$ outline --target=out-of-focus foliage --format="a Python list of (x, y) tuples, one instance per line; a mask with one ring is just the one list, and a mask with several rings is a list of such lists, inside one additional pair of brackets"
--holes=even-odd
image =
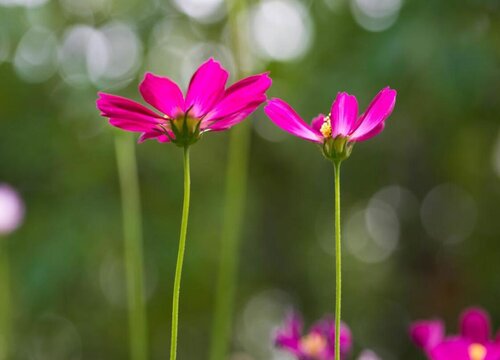
[[(327, 111), (338, 90), (356, 93), (363, 109), (380, 88), (389, 85), (398, 90), (398, 102), (382, 136), (357, 146), (343, 170), (344, 275), (344, 318), (354, 331), (355, 353), (370, 347), (385, 360), (422, 358), (409, 342), (406, 326), (415, 318), (442, 316), (452, 329), (459, 310), (475, 303), (489, 309), (497, 326), (500, 322), (500, 276), (496, 268), (500, 257), (499, 224), (500, 181), (500, 3), (496, 0), (314, 0), (250, 0), (246, 70), (270, 70), (274, 81), (270, 94), (287, 100), (307, 119)], [(208, 56), (216, 56), (230, 69), (234, 69), (223, 2), (217, 0), (0, 0), (0, 181), (15, 185), (26, 201), (25, 225), (8, 238), (15, 300), (15, 359), (126, 359), (128, 351), (122, 265), (121, 213), (113, 143), (114, 131), (95, 109), (96, 90), (104, 90), (139, 99), (137, 85), (146, 70), (166, 75), (186, 85), (193, 69)], [(234, 360), (285, 359), (272, 350), (271, 334), (291, 305), (301, 310), (309, 321), (333, 311), (334, 271), (332, 248), (333, 169), (314, 146), (277, 131), (260, 110), (248, 121), (254, 129), (250, 165), (249, 193), (234, 333)], [(228, 134), (207, 135), (192, 151), (193, 181), (192, 207), (181, 302), (180, 355), (182, 359), (206, 359), (218, 256)], [(174, 146), (148, 142), (137, 146), (143, 205), (152, 359), (167, 357), (171, 292), (177, 246), (182, 194), (181, 152)]]

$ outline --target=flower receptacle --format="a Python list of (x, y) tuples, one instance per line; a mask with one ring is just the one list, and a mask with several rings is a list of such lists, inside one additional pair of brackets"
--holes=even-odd
[(193, 144), (199, 140), (201, 135), (200, 128), (201, 120), (192, 118), (186, 115), (171, 120), (171, 127), (174, 137), (170, 140), (179, 147), (185, 147)]
[(348, 158), (351, 154), (354, 143), (350, 142), (348, 137), (340, 136), (335, 137), (337, 138), (326, 138), (322, 146), (322, 151), (324, 156), (328, 159), (334, 162), (340, 162)]

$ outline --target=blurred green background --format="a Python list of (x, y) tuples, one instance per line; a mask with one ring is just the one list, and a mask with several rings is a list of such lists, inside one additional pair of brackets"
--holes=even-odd
[[(500, 275), (497, 267), (500, 256), (499, 187), (500, 165), (500, 2), (496, 0), (261, 0), (248, 2), (248, 45), (244, 71), (271, 71), (274, 82), (269, 95), (281, 97), (294, 106), (306, 120), (329, 109), (336, 92), (344, 90), (357, 95), (361, 109), (386, 84), (398, 90), (397, 106), (382, 136), (356, 146), (351, 157), (343, 166), (344, 297), (343, 314), (354, 335), (353, 359), (364, 348), (372, 349), (383, 359), (423, 359), (407, 338), (407, 326), (412, 320), (436, 316), (446, 319), (449, 332), (455, 332), (458, 313), (468, 305), (481, 305), (490, 311), (494, 324), (500, 327)], [(120, 201), (113, 141), (115, 132), (95, 109), (96, 91), (104, 90), (139, 100), (137, 86), (145, 70), (171, 77), (185, 87), (193, 70), (208, 56), (214, 56), (233, 72), (235, 67), (229, 44), (227, 13), (221, 0), (0, 0), (0, 180), (16, 187), (26, 201), (25, 225), (6, 239), (10, 255), (15, 313), (15, 349), (12, 359), (57, 360), (76, 359), (128, 359), (128, 339), (122, 259), (123, 247)], [(314, 145), (285, 134), (273, 126), (260, 109), (246, 124), (253, 128), (248, 195), (231, 360), (290, 359), (285, 354), (273, 350), (271, 335), (291, 306), (302, 312), (308, 324), (333, 311), (334, 279), (332, 210), (333, 206), (333, 170)], [(192, 205), (181, 300), (180, 359), (206, 359), (209, 344), (223, 205), (228, 133), (207, 134), (192, 150)], [(169, 344), (171, 293), (177, 248), (182, 194), (181, 149), (150, 141), (137, 146), (143, 209), (151, 358), (166, 359)]]

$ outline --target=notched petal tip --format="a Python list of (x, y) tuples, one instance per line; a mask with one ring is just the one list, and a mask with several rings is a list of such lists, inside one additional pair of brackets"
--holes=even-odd
[(423, 320), (415, 322), (411, 325), (409, 331), (410, 337), (415, 344), (416, 345), (421, 348), (428, 351), (437, 345), (443, 340), (445, 331), (443, 321), (436, 319), (434, 320)]
[(226, 83), (230, 73), (217, 61), (211, 58), (201, 64), (192, 77), (187, 91), (185, 104), (186, 110), (190, 108), (190, 115), (201, 118), (213, 109), (216, 104), (220, 101), (223, 96)]
[(144, 100), (150, 105), (164, 114), (171, 118), (174, 118), (184, 111), (184, 98), (181, 90), (177, 84), (167, 77), (159, 76), (149, 72), (147, 72), (139, 86), (139, 90)]
[(489, 316), (487, 312), (481, 308), (477, 307), (472, 307), (467, 309), (461, 314), (460, 319), (460, 325), (461, 335), (473, 341), (479, 342), (481, 343), (485, 342), (489, 339), (491, 330), (490, 320)]
[[(375, 129), (380, 130), (380, 124), (384, 122), (391, 114), (395, 106), (396, 98), (396, 91), (388, 87), (386, 87), (379, 92), (372, 101), (363, 115), (359, 119), (351, 134), (352, 139), (360, 138), (367, 139), (374, 136), (373, 133), (375, 131), (375, 135), (381, 131), (376, 132)], [(369, 137), (368, 135), (373, 135)]]

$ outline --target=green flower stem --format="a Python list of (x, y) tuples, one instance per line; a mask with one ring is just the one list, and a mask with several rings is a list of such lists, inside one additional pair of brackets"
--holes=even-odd
[(129, 320), (130, 351), (132, 360), (148, 360), (147, 325), (147, 315), (144, 292), (144, 279), (142, 233), (142, 226), (140, 196), (134, 141), (129, 134), (116, 134), (115, 142), (118, 170), (121, 192), (123, 215), (124, 250)]
[(11, 299), (10, 276), (10, 269), (8, 253), (7, 238), (0, 237), (0, 360), (5, 360), (10, 358), (9, 351), (10, 353), (11, 337), (11, 328), (12, 306)]
[(170, 360), (175, 360), (177, 353), (178, 324), (179, 314), (179, 303), (181, 279), (184, 256), (188, 222), (190, 199), (190, 170), (189, 151), (189, 147), (185, 145), (184, 150), (184, 197), (180, 232), (180, 236), (178, 253), (173, 294), (172, 317), (171, 344), (170, 353)]
[[(225, 193), (224, 216), (221, 238), (221, 244), (213, 323), (211, 337), (210, 360), (223, 360), (227, 358), (228, 348), (231, 340), (231, 336), (237, 281), (241, 235), (246, 198), (248, 159), (251, 131), (249, 124), (245, 123), (231, 130), (226, 173), (226, 188)], [(242, 58), (245, 47), (243, 34), (244, 28), (241, 23), (247, 1), (241, 0), (226, 0), (228, 9), (228, 18), (231, 34), (233, 51), (235, 55), (236, 62), (241, 69)]]
[(341, 311), (341, 280), (342, 282), (341, 273), (341, 220), (340, 197), (340, 174), (341, 162), (334, 162), (335, 194), (335, 211), (334, 215), (335, 229), (335, 246), (336, 268), (336, 283), (335, 306), (335, 360), (340, 360), (340, 333)]

